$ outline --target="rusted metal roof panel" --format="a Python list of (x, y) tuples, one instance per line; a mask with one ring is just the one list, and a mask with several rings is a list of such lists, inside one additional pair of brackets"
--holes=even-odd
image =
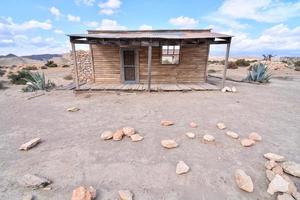
[(232, 36), (224, 34), (211, 32), (211, 30), (209, 29), (194, 29), (190, 30), (160, 30), (138, 31), (110, 31), (92, 30), (88, 31), (88, 34), (73, 34), (67, 35), (71, 37), (82, 38), (88, 38), (109, 39), (141, 39), (145, 38), (149, 39), (153, 38), (154, 39), (193, 39), (216, 38), (231, 38)]

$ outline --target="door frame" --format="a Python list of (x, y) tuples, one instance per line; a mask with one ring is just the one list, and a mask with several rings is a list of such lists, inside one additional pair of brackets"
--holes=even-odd
[[(137, 48), (122, 48), (121, 46), (120, 51), (120, 71), (121, 79), (122, 83), (139, 83), (139, 52)], [(135, 80), (133, 81), (127, 81), (125, 80), (124, 65), (123, 52), (126, 50), (130, 50), (134, 51), (135, 61)]]

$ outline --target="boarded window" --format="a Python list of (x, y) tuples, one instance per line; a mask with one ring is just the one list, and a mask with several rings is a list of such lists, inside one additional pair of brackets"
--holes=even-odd
[(162, 60), (161, 58), (162, 64), (179, 64), (180, 50), (180, 46), (178, 45), (163, 45), (162, 48)]

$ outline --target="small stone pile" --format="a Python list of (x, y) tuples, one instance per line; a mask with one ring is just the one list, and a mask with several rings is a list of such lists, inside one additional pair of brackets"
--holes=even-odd
[[(93, 81), (93, 68), (92, 68), (90, 52), (89, 51), (79, 50), (77, 52), (76, 50), (76, 55), (78, 71), (79, 82), (89, 82)], [(71, 61), (72, 71), (73, 77), (75, 77), (75, 68), (73, 62), (74, 64), (74, 57), (71, 51), (70, 55), (71, 53), (72, 63)]]
[(224, 87), (224, 89), (223, 87), (221, 91), (224, 93), (229, 92), (236, 93), (237, 91), (237, 90), (234, 86), (231, 88), (227, 86)]
[(267, 192), (272, 195), (273, 195), (278, 192), (277, 200), (300, 200), (300, 194), (297, 190), (297, 188), (295, 184), (289, 176), (284, 173), (286, 173), (296, 177), (300, 177), (300, 164), (298, 164), (294, 162), (288, 161), (284, 162), (285, 160), (284, 156), (272, 153), (267, 153), (263, 155), (265, 156), (264, 157), (269, 160), (265, 163), (266, 172), (266, 176), (269, 182), (270, 182), (268, 186)]
[(140, 134), (136, 133), (135, 129), (131, 127), (123, 127), (122, 129), (118, 129), (118, 130), (114, 132), (107, 130), (109, 131), (104, 131), (101, 135), (101, 139), (105, 140), (109, 140), (111, 139), (115, 141), (119, 141), (123, 139), (123, 135), (124, 136), (130, 137), (133, 142), (135, 142), (143, 140), (143, 138)]

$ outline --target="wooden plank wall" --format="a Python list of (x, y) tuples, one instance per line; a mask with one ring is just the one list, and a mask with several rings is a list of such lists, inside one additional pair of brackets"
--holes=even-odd
[[(208, 54), (208, 44), (204, 44), (199, 47), (181, 47), (180, 58), (180, 65), (161, 65), (161, 47), (153, 47), (152, 54), (152, 83), (195, 83), (204, 82), (206, 73), (205, 70)], [(96, 45), (92, 45), (94, 55), (95, 75), (95, 83), (109, 83), (114, 84), (121, 83), (120, 68), (120, 48), (118, 47)], [(148, 73), (147, 68), (147, 47), (141, 47), (139, 50), (139, 73), (140, 83), (147, 83), (147, 77)]]

